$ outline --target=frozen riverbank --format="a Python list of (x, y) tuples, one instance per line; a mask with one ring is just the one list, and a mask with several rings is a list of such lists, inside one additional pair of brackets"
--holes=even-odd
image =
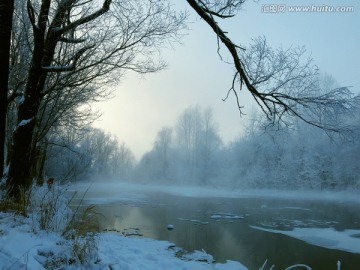
[(84, 265), (79, 265), (79, 258), (76, 258), (76, 247), (73, 241), (64, 239), (59, 233), (41, 231), (34, 228), (33, 218), (24, 218), (8, 213), (0, 213), (0, 269), (4, 270), (19, 269), (35, 270), (48, 269), (114, 269), (144, 270), (163, 269), (169, 269), (174, 270), (178, 269), (205, 270), (209, 269), (224, 270), (243, 270), (248, 269), (237, 262), (229, 261), (224, 264), (220, 264), (212, 263), (212, 256), (202, 252), (198, 252), (177, 257), (176, 254), (179, 249), (169, 242), (142, 238), (128, 238), (112, 233), (100, 233), (95, 236), (96, 250), (87, 251), (89, 261)]

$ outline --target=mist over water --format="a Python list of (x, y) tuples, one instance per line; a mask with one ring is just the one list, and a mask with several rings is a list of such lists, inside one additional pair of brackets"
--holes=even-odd
[(111, 180), (117, 182), (121, 180), (135, 183), (202, 186), (222, 188), (249, 189), (310, 190), (359, 190), (360, 184), (359, 174), (360, 140), (358, 113), (341, 120), (353, 128), (346, 133), (330, 133), (297, 120), (290, 122), (288, 126), (272, 125), (260, 114), (254, 113), (244, 135), (228, 144), (222, 142), (211, 108), (203, 109), (199, 106), (190, 106), (174, 122), (173, 127), (164, 127), (158, 132), (151, 150), (143, 155), (140, 160), (136, 161), (132, 152), (125, 142), (120, 142), (114, 137), (98, 129), (88, 129), (84, 136), (71, 146), (72, 151), (50, 147), (49, 159), (46, 164), (46, 173), (58, 179), (70, 179), (83, 180), (96, 179), (100, 182)]

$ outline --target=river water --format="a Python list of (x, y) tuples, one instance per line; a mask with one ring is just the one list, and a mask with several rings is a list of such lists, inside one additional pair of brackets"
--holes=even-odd
[[(337, 269), (337, 262), (341, 261), (341, 270), (351, 269), (356, 270), (360, 269), (360, 247), (347, 251), (321, 247), (325, 239), (320, 239), (320, 246), (316, 244), (316, 235), (306, 242), (280, 233), (274, 233), (270, 230), (283, 231), (290, 231), (295, 228), (333, 228), (335, 232), (342, 232), (348, 230), (360, 230), (360, 204), (353, 202), (343, 202), (338, 200), (300, 199), (281, 199), (272, 197), (250, 196), (239, 198), (211, 197), (203, 196), (199, 198), (169, 194), (162, 192), (147, 192), (142, 195), (136, 194), (136, 198), (107, 201), (108, 197), (113, 197), (115, 191), (96, 193), (97, 200), (86, 199), (94, 196), (96, 190), (92, 190), (85, 198), (85, 202), (95, 204), (97, 212), (101, 214), (100, 222), (102, 230), (114, 230), (119, 233), (133, 237), (147, 237), (162, 240), (167, 240), (188, 251), (203, 250), (212, 255), (216, 261), (223, 262), (227, 260), (235, 260), (240, 262), (250, 269), (259, 269), (267, 259), (268, 266), (275, 265), (275, 269), (282, 269), (295, 264), (305, 264), (315, 269), (322, 269), (326, 270)], [(353, 234), (352, 238), (360, 238), (360, 234)], [(174, 227), (171, 231), (167, 228), (169, 223)], [(328, 241), (325, 246), (332, 246)], [(258, 230), (259, 227), (266, 230)]]

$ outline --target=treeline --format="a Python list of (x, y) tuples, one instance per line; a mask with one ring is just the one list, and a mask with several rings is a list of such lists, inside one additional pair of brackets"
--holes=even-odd
[(45, 176), (54, 177), (60, 180), (70, 180), (125, 181), (152, 184), (212, 186), (220, 188), (285, 189), (340, 190), (349, 189), (359, 189), (360, 155), (360, 110), (354, 112), (352, 116), (340, 120), (350, 128), (340, 133), (330, 133), (299, 120), (285, 123), (274, 123), (267, 121), (261, 113), (254, 113), (245, 128), (244, 134), (230, 143), (224, 144), (220, 136), (218, 126), (214, 119), (212, 108), (203, 109), (199, 106), (190, 106), (176, 120), (173, 127), (163, 127), (157, 134), (151, 150), (143, 155), (137, 163), (130, 148), (124, 143), (119, 143), (117, 139), (101, 130), (92, 128), (86, 129), (79, 133), (66, 129), (53, 134), (49, 139), (43, 171)]
[(246, 128), (245, 134), (228, 145), (223, 144), (214, 121), (211, 109), (203, 110), (198, 106), (186, 109), (179, 117), (173, 128), (162, 128), (158, 133), (152, 150), (144, 155), (134, 170), (133, 180), (148, 183), (206, 185), (216, 187), (247, 188), (306, 189), (324, 190), (360, 189), (360, 181), (359, 177), (360, 165), (358, 161), (360, 157), (360, 132), (359, 111), (341, 121), (348, 123), (349, 129), (344, 131), (340, 134), (327, 132), (298, 120), (286, 125), (282, 123), (270, 123), (260, 114), (254, 115)]
[(199, 106), (187, 108), (179, 117), (174, 128), (164, 127), (157, 134), (154, 144), (153, 149), (142, 157), (134, 172), (134, 178), (139, 181), (171, 184), (175, 183), (184, 184), (197, 184), (206, 185), (217, 181), (220, 177), (219, 173), (221, 163), (219, 158), (223, 150), (223, 146), (222, 141), (218, 133), (217, 125), (214, 121), (213, 114), (211, 109), (202, 110)]
[[(75, 117), (68, 116), (57, 125), (53, 125), (42, 138), (34, 149), (33, 158), (36, 162), (33, 167), (33, 176), (40, 180), (51, 176), (61, 181), (72, 180), (129, 181), (144, 183), (192, 185), (233, 188), (300, 189), (331, 190), (356, 189), (360, 188), (360, 165), (358, 161), (360, 157), (360, 98), (354, 98), (349, 108), (340, 96), (331, 104), (332, 110), (311, 107), (310, 113), (305, 111), (301, 114), (310, 117), (314, 114), (319, 118), (321, 128), (310, 124), (300, 117), (284, 116), (276, 121), (270, 120), (261, 112), (254, 113), (250, 118), (243, 134), (230, 143), (225, 144), (222, 139), (211, 108), (204, 109), (199, 106), (190, 106), (182, 112), (171, 127), (164, 127), (157, 133), (151, 150), (143, 155), (140, 160), (136, 162), (133, 154), (125, 143), (121, 143), (114, 137), (99, 129), (89, 128), (85, 121), (80, 125), (70, 125)], [(319, 79), (318, 91), (326, 95), (333, 93), (327, 89), (336, 89), (336, 82), (329, 76), (324, 76)], [(349, 91), (344, 91), (342, 95), (349, 95)]]
[(68, 181), (89, 180), (100, 179), (101, 181), (118, 180), (128, 180), (133, 170), (135, 163), (135, 158), (133, 153), (125, 143), (121, 143), (113, 136), (99, 129), (91, 128), (87, 128), (78, 133), (74, 133), (73, 130), (64, 130), (53, 136), (46, 147), (47, 151), (43, 175), (46, 177), (52, 177), (61, 182)]
[(350, 138), (338, 137), (331, 137), (323, 131), (300, 122), (296, 123), (292, 128), (280, 129), (273, 127), (266, 129), (261, 121), (253, 120), (254, 127), (248, 129), (246, 136), (236, 141), (225, 150), (230, 165), (224, 172), (226, 184), (233, 186), (255, 188), (298, 189), (334, 190), (345, 189), (358, 189), (360, 185), (359, 173), (360, 169), (358, 161), (360, 154), (359, 131)]

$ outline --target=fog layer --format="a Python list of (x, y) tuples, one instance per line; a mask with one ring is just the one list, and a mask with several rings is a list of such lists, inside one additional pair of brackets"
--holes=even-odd
[[(175, 120), (173, 127), (163, 127), (154, 139), (153, 149), (142, 156), (140, 160), (136, 162), (132, 153), (125, 143), (119, 143), (116, 138), (97, 129), (89, 129), (65, 148), (53, 147), (49, 150), (52, 154), (46, 164), (47, 175), (61, 179), (87, 180), (96, 178), (100, 181), (119, 181), (124, 180), (136, 183), (190, 185), (245, 189), (299, 189), (330, 190), (359, 189), (360, 185), (359, 175), (360, 165), (358, 161), (360, 156), (360, 146), (359, 119), (353, 115), (340, 119), (352, 127), (348, 132), (331, 134), (302, 122), (299, 120), (288, 122), (286, 126), (282, 123), (268, 123), (264, 116), (257, 113), (247, 117), (251, 119), (245, 134), (226, 146), (222, 141), (211, 108), (203, 109), (199, 106), (190, 106)], [(57, 140), (62, 140), (66, 134), (61, 134)]]

